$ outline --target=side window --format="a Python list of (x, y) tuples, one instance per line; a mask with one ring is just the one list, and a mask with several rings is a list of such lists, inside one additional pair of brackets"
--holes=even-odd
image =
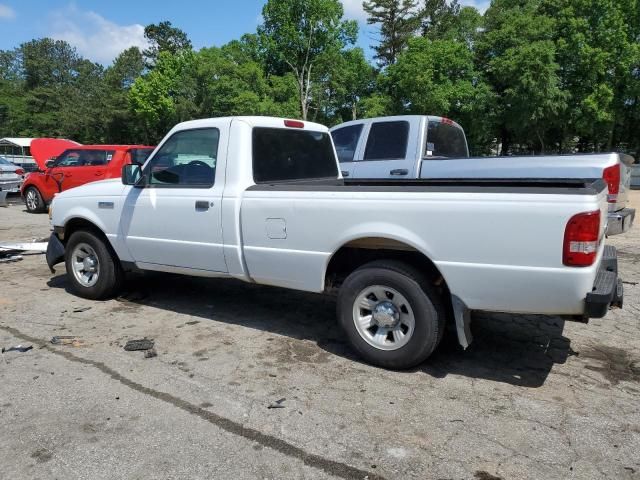
[(409, 131), (409, 122), (405, 121), (390, 121), (388, 122), (378, 122), (371, 125), (364, 156), (364, 160), (381, 160), (404, 159), (406, 155)]
[(338, 158), (341, 163), (346, 162), (351, 162), (353, 161), (359, 138), (363, 128), (363, 124), (357, 124), (335, 130), (331, 133), (336, 150)]
[(82, 165), (79, 151), (67, 151), (57, 158), (55, 162), (55, 166), (60, 167), (73, 167)]
[(85, 150), (87, 151), (82, 151), (80, 155), (81, 163), (84, 166), (102, 166), (106, 165), (111, 161), (115, 154), (115, 151), (99, 150)]
[(219, 138), (219, 130), (215, 128), (205, 128), (177, 132), (168, 139), (147, 165), (145, 174), (148, 175), (148, 184), (156, 186), (181, 186), (195, 188), (208, 188), (214, 185)]

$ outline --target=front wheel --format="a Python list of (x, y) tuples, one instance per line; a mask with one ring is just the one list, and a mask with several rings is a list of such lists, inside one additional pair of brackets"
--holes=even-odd
[(445, 311), (441, 298), (421, 273), (406, 263), (397, 261), (375, 261), (364, 265), (349, 275), (340, 288), (337, 305), (339, 321), (352, 346), (367, 362), (384, 368), (399, 369), (412, 368), (427, 359), (436, 348), (441, 338), (445, 323)]
[(90, 299), (104, 299), (114, 294), (121, 284), (123, 277), (122, 269), (118, 259), (102, 238), (91, 231), (78, 231), (72, 234), (66, 246), (65, 263), (67, 274), (70, 280), (73, 291), (79, 296)]
[(36, 187), (28, 187), (26, 190), (24, 195), (26, 208), (29, 213), (41, 213), (45, 211), (46, 205), (39, 191)]

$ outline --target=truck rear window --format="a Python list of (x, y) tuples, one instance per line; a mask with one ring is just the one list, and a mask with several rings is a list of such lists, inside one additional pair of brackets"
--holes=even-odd
[(333, 147), (328, 133), (288, 129), (256, 127), (253, 131), (253, 178), (256, 183), (338, 177), (338, 169)]
[(423, 158), (436, 157), (463, 158), (468, 157), (468, 150), (464, 132), (460, 127), (440, 121), (430, 120), (428, 123), (425, 149)]

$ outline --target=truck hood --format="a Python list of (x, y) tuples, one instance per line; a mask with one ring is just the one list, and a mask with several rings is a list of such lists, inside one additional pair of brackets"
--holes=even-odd
[(45, 162), (51, 158), (59, 155), (67, 149), (76, 147), (82, 144), (70, 140), (51, 138), (39, 138), (32, 140), (30, 146), (31, 154), (39, 169), (42, 171), (46, 170)]

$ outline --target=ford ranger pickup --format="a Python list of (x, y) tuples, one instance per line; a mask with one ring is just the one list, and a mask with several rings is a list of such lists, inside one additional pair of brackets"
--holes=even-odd
[(503, 179), (377, 180), (344, 182), (328, 128), (309, 122), (261, 117), (234, 117), (190, 121), (175, 126), (143, 165), (125, 164), (121, 178), (96, 182), (62, 192), (53, 199), (50, 213), (53, 230), (46, 255), (50, 269), (64, 261), (72, 290), (86, 299), (107, 299), (122, 286), (124, 273), (136, 269), (208, 277), (224, 277), (302, 291), (337, 294), (337, 318), (353, 348), (367, 361), (386, 368), (408, 368), (424, 361), (436, 348), (449, 321), (464, 348), (471, 342), (470, 312), (474, 310), (562, 315), (580, 321), (604, 316), (611, 306), (622, 306), (623, 292), (617, 271), (616, 250), (604, 244), (607, 215), (607, 187), (603, 179), (507, 180)]

